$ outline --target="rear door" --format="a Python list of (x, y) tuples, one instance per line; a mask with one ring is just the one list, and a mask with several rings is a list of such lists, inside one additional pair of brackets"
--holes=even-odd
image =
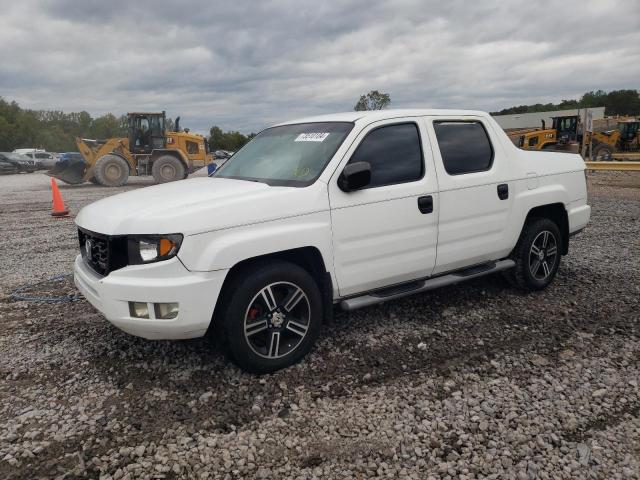
[[(431, 275), (435, 264), (437, 237), (438, 201), (437, 184), (429, 142), (423, 123), (415, 118), (401, 118), (373, 123), (362, 130), (329, 182), (335, 273), (341, 297)], [(338, 176), (347, 163), (365, 161), (371, 165), (372, 181), (368, 187), (357, 191), (343, 192), (337, 185)]]
[(508, 240), (505, 235), (512, 203), (513, 183), (509, 181), (511, 170), (501, 144), (495, 135), (492, 124), (482, 117), (465, 116), (461, 117), (437, 117), (427, 120), (427, 127), (434, 144), (434, 154), (440, 194), (440, 208), (436, 274), (505, 257), (509, 252)]

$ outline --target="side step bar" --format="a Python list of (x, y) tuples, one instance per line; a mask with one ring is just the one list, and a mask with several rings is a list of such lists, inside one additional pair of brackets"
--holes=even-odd
[(472, 267), (441, 276), (410, 283), (403, 286), (396, 286), (374, 292), (364, 295), (343, 300), (339, 303), (342, 309), (349, 311), (368, 306), (385, 302), (389, 300), (393, 300), (417, 293), (419, 293), (454, 284), (489, 274), (509, 269), (515, 267), (515, 262), (509, 259), (499, 261)]

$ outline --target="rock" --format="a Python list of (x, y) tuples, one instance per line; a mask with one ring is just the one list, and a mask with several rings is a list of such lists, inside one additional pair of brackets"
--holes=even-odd
[(539, 355), (535, 354), (530, 358), (530, 361), (533, 365), (538, 366), (546, 366), (550, 363), (548, 359)]
[(598, 398), (603, 396), (607, 393), (607, 389), (603, 388), (601, 389), (596, 390), (592, 393), (592, 397), (594, 398)]
[(209, 391), (208, 391), (199, 396), (199, 401), (203, 403), (204, 403), (208, 401), (213, 395), (213, 392)]
[(579, 463), (584, 466), (588, 466), (591, 455), (591, 448), (583, 443), (578, 443), (576, 446), (577, 451), (577, 455)]

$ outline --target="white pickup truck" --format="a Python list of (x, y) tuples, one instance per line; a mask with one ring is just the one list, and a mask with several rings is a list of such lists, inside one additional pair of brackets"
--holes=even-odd
[(575, 154), (518, 150), (488, 113), (472, 111), (438, 110), (388, 110), (335, 114), (287, 122), (264, 130), (210, 177), (197, 178), (131, 191), (100, 200), (82, 209), (77, 218), (81, 254), (75, 259), (75, 283), (82, 293), (113, 324), (128, 333), (150, 339), (183, 339), (213, 334), (224, 339), (233, 359), (242, 369), (258, 373), (271, 372), (297, 362), (313, 347), (323, 321), (331, 315), (335, 303), (348, 311), (502, 270), (519, 289), (537, 290), (549, 286), (559, 267), (561, 256), (568, 253), (569, 237), (584, 228), (590, 219), (583, 160)]

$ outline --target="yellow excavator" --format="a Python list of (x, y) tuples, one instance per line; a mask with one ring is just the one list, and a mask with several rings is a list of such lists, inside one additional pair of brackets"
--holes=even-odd
[(172, 131), (166, 131), (166, 116), (164, 111), (160, 113), (140, 112), (128, 113), (128, 136), (123, 138), (112, 138), (104, 140), (93, 140), (76, 138), (76, 144), (83, 159), (74, 159), (57, 164), (47, 174), (70, 184), (78, 184), (88, 181), (105, 186), (114, 187), (124, 185), (130, 175), (151, 175), (158, 184), (183, 179), (190, 173), (214, 161), (206, 140), (202, 135), (190, 133), (188, 129), (180, 130), (179, 116)]

